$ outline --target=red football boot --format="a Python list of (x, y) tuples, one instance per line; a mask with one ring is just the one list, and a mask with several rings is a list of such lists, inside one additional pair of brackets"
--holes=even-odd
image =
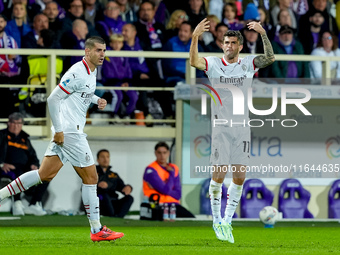
[(124, 235), (124, 233), (116, 232), (115, 232), (111, 230), (105, 226), (103, 226), (102, 230), (99, 232), (95, 234), (91, 233), (91, 239), (93, 242), (98, 241), (96, 242), (103, 241), (110, 241), (122, 238)]

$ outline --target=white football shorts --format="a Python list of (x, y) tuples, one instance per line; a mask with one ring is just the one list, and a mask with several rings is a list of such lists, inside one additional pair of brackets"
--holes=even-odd
[(247, 165), (249, 164), (250, 154), (250, 127), (232, 127), (220, 126), (218, 127), (212, 127), (211, 146), (211, 152), (210, 161), (211, 165), (235, 165), (233, 164)]
[(52, 156), (57, 155), (60, 159), (64, 165), (69, 161), (73, 166), (80, 167), (85, 167), (93, 165), (94, 161), (93, 156), (86, 138), (87, 134), (75, 134), (64, 134), (64, 145), (60, 146), (53, 142), (53, 138), (45, 152), (45, 156)]

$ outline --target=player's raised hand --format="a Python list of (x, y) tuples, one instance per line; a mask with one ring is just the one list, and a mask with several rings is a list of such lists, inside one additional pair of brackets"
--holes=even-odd
[(106, 105), (107, 105), (107, 101), (105, 99), (101, 98), (99, 99), (98, 100), (98, 108), (101, 110), (105, 109)]
[(204, 33), (205, 31), (209, 31), (210, 24), (209, 26), (210, 21), (206, 18), (202, 20), (196, 27), (192, 35), (192, 37), (196, 36), (198, 37)]
[(248, 29), (252, 29), (260, 34), (265, 34), (266, 32), (265, 30), (260, 23), (261, 22), (251, 21), (253, 22), (249, 22), (248, 25), (247, 23)]
[(64, 136), (63, 132), (56, 132), (54, 136), (53, 141), (54, 142), (58, 145), (62, 146), (64, 142)]

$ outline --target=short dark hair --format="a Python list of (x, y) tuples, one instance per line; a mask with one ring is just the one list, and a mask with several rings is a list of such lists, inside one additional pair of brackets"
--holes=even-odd
[(90, 48), (90, 49), (94, 47), (95, 45), (95, 43), (104, 44), (105, 44), (105, 40), (102, 38), (98, 36), (93, 36), (89, 38), (85, 41), (85, 48)]
[(338, 37), (332, 32), (328, 30), (326, 30), (324, 31), (320, 33), (319, 32), (319, 37), (317, 45), (317, 47), (323, 47), (322, 43), (323, 39), (323, 35), (326, 33), (329, 33), (331, 35), (333, 42), (332, 51), (335, 51), (338, 47)]
[(224, 34), (224, 38), (227, 37), (237, 37), (237, 39), (240, 45), (243, 45), (243, 41), (244, 41), (242, 34), (241, 35), (240, 31), (233, 30), (229, 30)]
[(155, 146), (155, 151), (160, 147), (165, 147), (168, 151), (169, 149), (169, 147), (167, 143), (163, 141), (158, 142)]
[(102, 152), (108, 152), (106, 153), (110, 154), (108, 150), (106, 149), (102, 149), (98, 151), (97, 154), (97, 159), (99, 159), (99, 157)]
[(181, 23), (181, 27), (184, 23), (185, 24), (190, 26), (191, 32), (195, 31), (194, 30), (192, 23), (188, 21), (184, 21)]
[(148, 3), (152, 5), (153, 10), (154, 10), (156, 6), (154, 2), (149, 0), (145, 0), (141, 2), (140, 7), (145, 3)]
[(19, 112), (13, 112), (15, 113), (11, 113), (8, 118), (8, 121), (11, 122), (15, 120), (19, 120), (21, 119), (23, 123), (24, 121), (24, 115)]
[(217, 32), (218, 28), (223, 27), (223, 26), (228, 28), (229, 31), (229, 28), (225, 23), (221, 22), (217, 24), (215, 28), (215, 32), (216, 30)]

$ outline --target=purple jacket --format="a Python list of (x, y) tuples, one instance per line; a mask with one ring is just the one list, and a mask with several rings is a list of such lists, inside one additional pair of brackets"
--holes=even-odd
[[(169, 177), (166, 183), (162, 181), (157, 172), (154, 168), (150, 167), (147, 167), (144, 173), (143, 180), (149, 183), (154, 189), (160, 193), (171, 196), (172, 197), (178, 200), (181, 198), (181, 189), (180, 178), (178, 174), (176, 178), (174, 175), (174, 171), (169, 172)], [(165, 168), (161, 166), (164, 170)]]
[[(132, 71), (129, 62), (128, 58), (124, 57), (105, 57), (104, 62), (102, 68), (102, 81), (105, 83), (110, 80), (110, 84), (106, 85), (115, 86), (115, 85), (120, 86), (123, 82), (127, 82), (132, 79)], [(108, 48), (109, 51), (112, 48)]]
[[(139, 77), (141, 73), (149, 73), (149, 70), (146, 64), (145, 59), (144, 57), (134, 58), (129, 57), (129, 62), (133, 75)], [(122, 50), (131, 51), (142, 51), (142, 47), (140, 45), (138, 37), (136, 37), (135, 41), (135, 45), (131, 47), (128, 44), (124, 43)]]

